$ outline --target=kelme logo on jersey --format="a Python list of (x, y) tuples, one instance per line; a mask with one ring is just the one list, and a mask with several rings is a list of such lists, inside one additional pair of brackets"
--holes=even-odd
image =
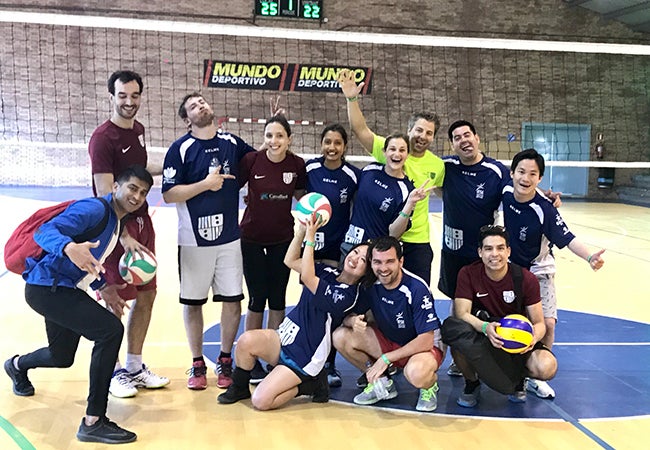
[(221, 234), (223, 230), (223, 214), (215, 214), (217, 215), (203, 216), (198, 218), (197, 223), (197, 228), (199, 236), (208, 241), (214, 241), (218, 239)]
[(174, 178), (176, 174), (176, 170), (172, 167), (168, 167), (163, 170), (163, 181), (164, 183), (175, 184), (175, 182)]

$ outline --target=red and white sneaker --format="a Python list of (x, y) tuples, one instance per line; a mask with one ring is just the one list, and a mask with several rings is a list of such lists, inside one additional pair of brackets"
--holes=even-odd
[(217, 359), (216, 365), (215, 372), (218, 378), (217, 381), (217, 386), (220, 388), (228, 388), (232, 383), (232, 358), (221, 358), (221, 357)]
[(187, 387), (192, 390), (203, 390), (207, 388), (206, 367), (204, 361), (195, 361), (190, 369), (186, 372), (189, 376), (187, 384)]

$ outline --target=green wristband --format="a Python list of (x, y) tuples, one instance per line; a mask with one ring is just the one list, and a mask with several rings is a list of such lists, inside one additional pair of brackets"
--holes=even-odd
[(390, 360), (389, 360), (385, 354), (383, 354), (382, 353), (381, 358), (387, 365), (391, 365), (392, 364)]
[(305, 241), (305, 246), (315, 247), (315, 242), (307, 241)]
[(406, 218), (409, 218), (410, 216), (410, 215), (405, 213), (402, 211), (400, 211), (399, 214), (399, 216)]
[(350, 102), (354, 102), (358, 101), (358, 96), (354, 96), (352, 97), (346, 97), (347, 101)]
[(588, 255), (587, 262), (590, 263), (593, 256), (594, 256), (593, 254), (589, 256)]
[(482, 327), (482, 333), (487, 336), (487, 332), (488, 322), (483, 322)]

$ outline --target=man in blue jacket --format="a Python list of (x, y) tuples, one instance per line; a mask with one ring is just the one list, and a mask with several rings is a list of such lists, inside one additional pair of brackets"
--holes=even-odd
[[(23, 276), (26, 282), (25, 297), (30, 307), (45, 318), (48, 346), (21, 356), (16, 355), (5, 362), (4, 369), (12, 380), (14, 393), (21, 396), (34, 396), (34, 388), (27, 376), (27, 370), (39, 367), (71, 367), (81, 335), (94, 343), (90, 366), (89, 392), (85, 417), (81, 421), (77, 436), (80, 441), (114, 444), (136, 441), (136, 434), (120, 427), (106, 417), (106, 413), (110, 381), (125, 329), (120, 320), (86, 293), (88, 287), (98, 290), (107, 289), (103, 274), (105, 270), (102, 264), (115, 246), (120, 236), (122, 219), (142, 206), (153, 183), (151, 175), (141, 166), (130, 166), (114, 182), (113, 192), (103, 197), (110, 207), (95, 197), (73, 202), (64, 212), (42, 225), (34, 235), (34, 241), (46, 251), (40, 259), (28, 258)], [(74, 238), (94, 229), (103, 221), (107, 224), (95, 239), (77, 243)], [(111, 308), (122, 308), (125, 304), (114, 304)]]

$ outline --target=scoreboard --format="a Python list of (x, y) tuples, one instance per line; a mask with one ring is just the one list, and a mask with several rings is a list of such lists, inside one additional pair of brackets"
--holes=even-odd
[(255, 15), (261, 17), (267, 17), (292, 18), (312, 20), (322, 20), (323, 16), (323, 0), (255, 0)]

